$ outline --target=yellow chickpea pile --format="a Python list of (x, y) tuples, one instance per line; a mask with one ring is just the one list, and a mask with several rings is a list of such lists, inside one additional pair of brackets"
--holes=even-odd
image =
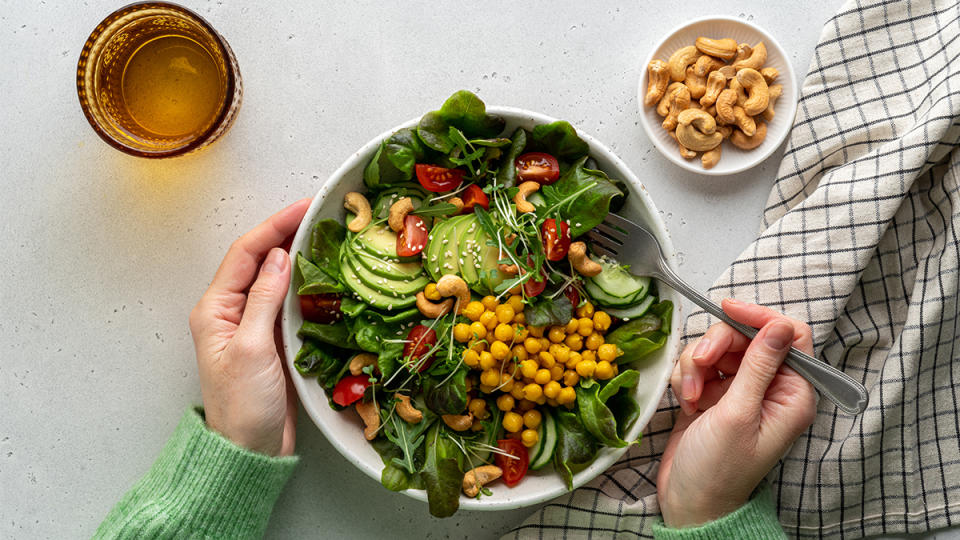
[[(462, 354), (465, 365), (480, 373), (478, 382), (471, 374), (467, 380), (469, 392), (477, 382), (480, 393), (502, 392), (496, 399), (496, 407), (504, 413), (502, 424), (509, 437), (519, 438), (527, 448), (538, 443), (538, 429), (543, 415), (535, 408), (540, 405), (573, 407), (576, 397), (575, 387), (583, 376), (603, 380), (610, 379), (618, 373), (616, 358), (622, 353), (615, 345), (605, 343), (604, 334), (611, 326), (611, 317), (603, 311), (596, 311), (592, 304), (586, 303), (576, 309), (576, 316), (565, 325), (544, 327), (525, 325), (522, 296), (514, 295), (501, 304), (493, 295), (469, 302), (463, 314), (471, 323), (457, 323), (453, 329), (454, 340), (468, 345)], [(468, 409), (475, 417), (473, 430), (482, 429), (479, 421), (490, 416), (484, 399), (477, 397), (469, 400)]]

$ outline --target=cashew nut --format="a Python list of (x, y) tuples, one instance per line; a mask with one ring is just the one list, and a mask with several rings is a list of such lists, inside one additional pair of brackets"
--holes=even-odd
[(375, 400), (367, 402), (360, 400), (355, 403), (355, 409), (365, 424), (364, 435), (367, 440), (373, 440), (376, 436), (380, 426), (380, 417), (377, 404)]
[(587, 277), (592, 277), (598, 275), (602, 270), (602, 266), (588, 257), (586, 251), (586, 245), (583, 241), (572, 242), (568, 251), (568, 259), (572, 268), (580, 274)]
[(717, 115), (716, 118), (719, 122), (726, 124), (733, 124), (736, 120), (734, 116), (733, 109), (737, 101), (737, 95), (735, 91), (728, 88), (722, 91), (715, 102)]
[(767, 108), (763, 111), (762, 116), (764, 120), (768, 122), (772, 121), (775, 115), (774, 106), (776, 101), (782, 94), (782, 85), (779, 84), (775, 85), (768, 86), (769, 96), (769, 103)]
[(349, 364), (349, 370), (352, 375), (361, 375), (364, 367), (371, 365), (377, 366), (377, 356), (371, 353), (365, 352), (363, 353), (359, 353), (353, 356)]
[(747, 58), (751, 55), (752, 51), (752, 47), (747, 43), (739, 43), (738, 46), (737, 53), (734, 59), (734, 63), (743, 60)]
[(525, 181), (518, 186), (518, 191), (514, 198), (514, 200), (518, 212), (524, 213), (535, 212), (535, 206), (526, 200), (526, 197), (539, 190), (540, 184), (533, 181)]
[(456, 431), (467, 431), (472, 425), (474, 416), (471, 412), (465, 415), (442, 415), (441, 418), (447, 426)]
[(732, 66), (724, 66), (716, 70), (721, 73), (727, 80), (731, 79), (736, 76), (736, 71)]
[(724, 139), (729, 138), (732, 134), (734, 128), (730, 125), (722, 125), (718, 124), (717, 131), (720, 132)]
[[(745, 68), (751, 68), (757, 70), (761, 69), (767, 58), (767, 53), (765, 45), (762, 41), (751, 47), (747, 46), (748, 52), (745, 51), (746, 56), (740, 57), (733, 62), (733, 67), (738, 70)], [(743, 44), (739, 47), (741, 48), (746, 44)]]
[(767, 108), (769, 101), (769, 92), (767, 84), (759, 71), (749, 68), (739, 70), (736, 79), (746, 92), (747, 98), (742, 106), (748, 115), (753, 116), (759, 115)]
[(656, 111), (661, 117), (666, 117), (669, 113), (672, 100), (673, 94), (678, 88), (685, 85), (681, 82), (671, 82), (657, 106)]
[(698, 99), (705, 93), (705, 78), (698, 77), (695, 73), (695, 66), (691, 65), (686, 69), (684, 83), (688, 89), (692, 99)]
[(447, 274), (442, 276), (437, 282), (437, 290), (443, 297), (455, 297), (456, 300), (455, 305), (457, 315), (463, 313), (471, 298), (470, 290), (464, 279), (457, 275), (453, 274)]
[(716, 105), (712, 105), (703, 110), (712, 116), (716, 117)]
[(644, 102), (646, 106), (651, 106), (658, 102), (663, 96), (670, 81), (669, 69), (666, 63), (661, 60), (657, 59), (650, 62), (648, 66), (648, 87)]
[(677, 136), (679, 143), (693, 151), (704, 151), (711, 150), (722, 142), (723, 137), (716, 129), (716, 120), (704, 111), (695, 109), (689, 109), (682, 112), (678, 117)]
[(461, 198), (457, 197), (451, 197), (448, 202), (454, 205), (457, 209), (457, 213), (459, 213), (463, 210), (464, 204), (463, 200)]
[(692, 159), (696, 157), (697, 153), (687, 148), (678, 140), (675, 132), (668, 132), (672, 139), (677, 142), (679, 150), (680, 155), (685, 159)]
[(670, 131), (675, 130), (677, 123), (677, 116), (684, 110), (690, 107), (691, 95), (689, 90), (685, 85), (675, 90), (672, 96), (669, 114), (662, 123), (663, 129)]
[(705, 91), (699, 102), (702, 107), (709, 107), (715, 103), (720, 94), (726, 88), (726, 79), (722, 73), (718, 71), (712, 71), (707, 77), (705, 85)]
[(501, 477), (503, 472), (500, 467), (493, 465), (483, 465), (470, 470), (465, 473), (462, 483), (463, 493), (469, 497), (476, 497), (479, 492), (481, 487)]
[(412, 200), (408, 197), (403, 197), (392, 204), (389, 210), (388, 223), (389, 227), (395, 232), (399, 233), (403, 228), (405, 216), (414, 210)]
[(411, 404), (409, 396), (397, 393), (393, 396), (398, 400), (395, 405), (395, 409), (398, 415), (405, 421), (412, 424), (417, 424), (422, 420), (423, 416), (422, 412), (416, 408)]
[(428, 318), (435, 319), (443, 316), (449, 312), (453, 307), (454, 299), (448, 299), (438, 303), (434, 303), (427, 298), (422, 290), (415, 295), (416, 299), (416, 306), (421, 314)]
[(747, 136), (753, 136), (756, 131), (756, 125), (755, 121), (751, 116), (747, 115), (744, 109), (739, 106), (735, 106), (733, 109), (735, 119), (735, 123), (740, 130)]
[(498, 268), (499, 272), (503, 273), (503, 274), (511, 276), (519, 274), (519, 267), (515, 264), (506, 265), (508, 264), (499, 263)]
[(700, 53), (695, 46), (691, 45), (680, 49), (673, 53), (668, 62), (671, 78), (675, 81), (683, 81), (685, 77), (687, 67), (695, 62)]
[(707, 55), (730, 60), (736, 56), (738, 48), (736, 40), (728, 38), (715, 40), (710, 38), (702, 37), (698, 37), (695, 42), (696, 48), (704, 54)]
[(768, 85), (774, 81), (778, 77), (779, 71), (775, 68), (771, 67), (767, 67), (759, 70), (763, 77), (765, 81)]
[(355, 233), (359, 232), (371, 223), (372, 215), (372, 211), (368, 200), (361, 194), (357, 192), (348, 192), (344, 198), (344, 208), (356, 215), (347, 226), (348, 230)]
[(767, 130), (766, 123), (761, 122), (757, 125), (755, 133), (753, 136), (748, 136), (739, 130), (735, 130), (730, 139), (731, 143), (740, 148), (746, 150), (750, 150), (760, 145), (764, 140)]
[(719, 161), (721, 156), (722, 150), (722, 145), (717, 145), (716, 147), (710, 150), (703, 153), (701, 157), (702, 165), (704, 169), (710, 169), (714, 167)]
[(737, 100), (736, 104), (742, 107), (747, 100), (747, 96), (745, 91), (739, 81), (735, 78), (729, 80), (729, 88), (735, 92), (737, 96)]

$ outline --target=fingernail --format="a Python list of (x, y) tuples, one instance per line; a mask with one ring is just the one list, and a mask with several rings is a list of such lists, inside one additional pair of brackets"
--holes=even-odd
[(792, 341), (794, 336), (794, 329), (789, 323), (783, 322), (776, 322), (768, 327), (767, 331), (764, 338), (764, 343), (769, 347), (775, 350), (779, 350), (787, 348)]
[(680, 405), (682, 410), (684, 414), (688, 415), (692, 415), (697, 409), (692, 404), (685, 400), (680, 400)]
[(688, 401), (694, 399), (695, 389), (695, 385), (694, 378), (689, 375), (683, 375), (681, 385), (682, 398)]
[(269, 253), (262, 267), (262, 271), (266, 273), (278, 274), (282, 272), (284, 268), (286, 254), (281, 248), (273, 248)]
[(705, 337), (700, 340), (693, 353), (691, 357), (695, 360), (702, 358), (708, 353), (711, 343), (709, 339)]
[(733, 298), (728, 298), (725, 300), (729, 303), (737, 305), (742, 303)]

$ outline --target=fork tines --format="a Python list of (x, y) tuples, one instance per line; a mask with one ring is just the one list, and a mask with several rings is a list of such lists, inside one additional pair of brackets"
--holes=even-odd
[(591, 242), (591, 248), (595, 253), (612, 257), (616, 257), (623, 247), (627, 238), (627, 232), (630, 227), (635, 227), (635, 225), (627, 220), (613, 213), (607, 215), (603, 223), (598, 224), (595, 228), (587, 232), (585, 235)]

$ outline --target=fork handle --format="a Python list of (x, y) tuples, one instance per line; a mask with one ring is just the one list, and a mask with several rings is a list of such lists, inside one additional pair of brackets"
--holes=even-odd
[[(834, 403), (840, 409), (849, 414), (859, 414), (867, 408), (868, 395), (864, 386), (845, 373), (791, 346), (785, 363), (811, 383), (820, 393)], [(733, 320), (716, 304), (683, 281), (664, 264), (658, 277), (706, 311), (734, 328), (751, 339), (758, 333), (757, 329)]]

